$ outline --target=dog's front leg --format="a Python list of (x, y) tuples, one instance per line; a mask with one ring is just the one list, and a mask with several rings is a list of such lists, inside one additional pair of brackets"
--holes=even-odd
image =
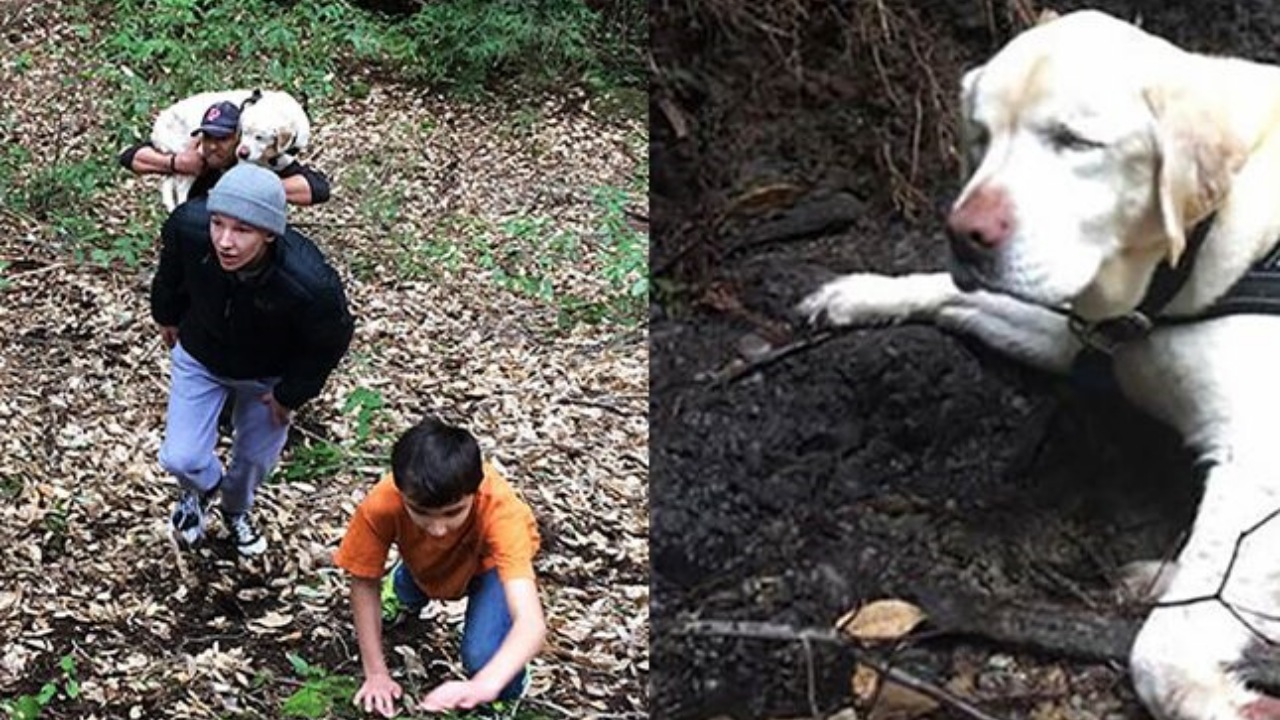
[(1265, 453), (1250, 460), (1235, 452), (1210, 470), (1203, 499), (1189, 539), (1180, 554), (1168, 588), (1144, 624), (1131, 651), (1130, 664), (1137, 692), (1159, 720), (1280, 720), (1280, 700), (1251, 691), (1231, 669), (1251, 645), (1280, 640), (1280, 584), (1276, 574), (1275, 551), (1280, 538), (1280, 483), (1273, 482), (1275, 466)]
[(930, 322), (948, 330), (975, 336), (986, 344), (1032, 366), (1055, 372), (1067, 372), (1081, 346), (1070, 330), (1065, 316), (1009, 296), (985, 291), (962, 292), (947, 273), (915, 274), (900, 277), (855, 272), (831, 281), (804, 299), (796, 309), (812, 322), (825, 321), (835, 326), (858, 325), (870, 326), (913, 321)]

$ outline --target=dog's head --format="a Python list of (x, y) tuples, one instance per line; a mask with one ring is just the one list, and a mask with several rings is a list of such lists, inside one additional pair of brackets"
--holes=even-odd
[(1193, 56), (1129, 24), (1092, 10), (1047, 19), (1013, 39), (985, 65), (966, 74), (962, 83), (962, 120), (969, 176), (947, 220), (956, 282), (963, 288), (985, 287), (1046, 305), (1070, 307), (1091, 320), (1125, 313), (1137, 305), (1158, 262), (1178, 263), (1189, 228), (1219, 205), (1243, 154), (1229, 135), (1222, 108), (1209, 105), (1195, 89), (1201, 66), (1188, 62)]
[(272, 102), (272, 98), (268, 97), (246, 105), (242, 112), (240, 122), (240, 141), (236, 151), (239, 159), (278, 169), (292, 162), (294, 155), (307, 144), (305, 120), (299, 120), (294, 112), (283, 111), (279, 103)]

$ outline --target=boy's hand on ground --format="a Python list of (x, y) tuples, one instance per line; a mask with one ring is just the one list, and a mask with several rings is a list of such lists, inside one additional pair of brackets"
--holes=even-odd
[(162, 340), (168, 349), (172, 349), (178, 340), (179, 331), (177, 326), (171, 326), (161, 325), (159, 327)]
[(436, 688), (419, 703), (418, 709), (430, 712), (458, 709), (469, 709), (495, 700), (498, 694), (473, 681), (450, 681), (442, 684)]
[(273, 420), (277, 425), (285, 425), (289, 423), (292, 413), (290, 409), (282, 405), (276, 400), (270, 391), (261, 397), (261, 401), (270, 409)]
[(373, 675), (366, 678), (364, 682), (353, 698), (353, 704), (363, 708), (365, 712), (377, 712), (386, 717), (392, 717), (397, 714), (396, 702), (402, 695), (402, 688), (388, 675)]

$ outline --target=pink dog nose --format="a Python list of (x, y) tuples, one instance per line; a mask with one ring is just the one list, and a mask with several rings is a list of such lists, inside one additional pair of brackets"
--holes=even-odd
[(250, 151), (247, 146), (240, 146), (237, 151), (238, 158), (245, 159), (249, 158)]
[(947, 228), (953, 249), (960, 258), (984, 253), (995, 249), (1009, 239), (1013, 229), (1012, 207), (1005, 190), (984, 185), (978, 188), (950, 213), (947, 222)]

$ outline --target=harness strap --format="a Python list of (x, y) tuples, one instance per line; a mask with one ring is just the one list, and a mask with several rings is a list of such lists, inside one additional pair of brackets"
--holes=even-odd
[[(1184, 286), (1194, 267), (1195, 262), (1216, 217), (1216, 211), (1195, 225), (1187, 238), (1184, 253), (1175, 267), (1162, 262), (1155, 271), (1146, 293), (1135, 310), (1123, 315), (1091, 323), (1071, 314), (1070, 326), (1074, 334), (1088, 347), (1110, 354), (1120, 345), (1144, 336), (1156, 326), (1203, 318), (1160, 318), (1159, 313)], [(1274, 298), (1280, 309), (1280, 290)]]
[(1186, 246), (1182, 257), (1175, 267), (1163, 262), (1158, 265), (1146, 294), (1140, 303), (1136, 311), (1153, 320), (1181, 289), (1190, 276), (1199, 253), (1216, 218), (1216, 210), (1194, 226), (1191, 233), (1186, 239)]

